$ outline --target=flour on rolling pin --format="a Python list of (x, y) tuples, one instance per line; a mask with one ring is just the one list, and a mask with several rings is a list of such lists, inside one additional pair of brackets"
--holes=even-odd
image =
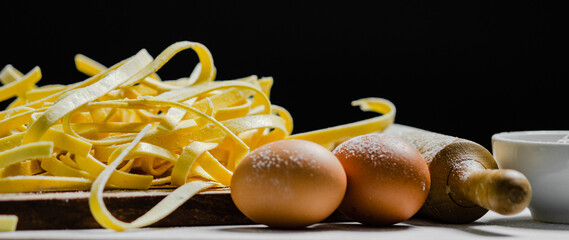
[(474, 221), (481, 217), (489, 210), (506, 215), (518, 213), (527, 207), (531, 198), (531, 190), (528, 179), (522, 174), (514, 170), (498, 169), (498, 165), (490, 152), (480, 145), (471, 141), (398, 124), (394, 124), (383, 132), (402, 138), (416, 147), (428, 164), (431, 176), (431, 189), (426, 201), (419, 212), (420, 216), (451, 223), (466, 223)]

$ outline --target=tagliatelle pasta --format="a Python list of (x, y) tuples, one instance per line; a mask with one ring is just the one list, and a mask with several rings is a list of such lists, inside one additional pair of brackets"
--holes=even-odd
[(16, 230), (17, 223), (18, 221), (18, 217), (14, 215), (0, 215), (0, 232), (5, 232), (12, 231)]
[[(136, 54), (108, 68), (92, 59), (80, 54), (75, 57), (76, 68), (90, 77), (82, 81), (67, 85), (36, 85), (42, 76), (39, 66), (24, 75), (9, 64), (0, 73), (0, 81), (5, 85), (0, 88), (0, 100), (15, 98), (0, 114), (0, 193), (87, 190), (92, 191), (89, 203), (93, 217), (104, 227), (119, 231), (147, 226), (162, 219), (198, 192), (211, 187), (229, 187), (233, 171), (241, 159), (253, 149), (270, 142), (290, 138), (310, 140), (332, 149), (335, 145), (349, 137), (382, 130), (394, 121), (395, 106), (387, 100), (378, 98), (366, 98), (353, 102), (364, 110), (384, 114), (377, 117), (335, 127), (293, 135), (293, 118), (285, 108), (272, 104), (269, 97), (273, 78), (250, 76), (233, 80), (214, 80), (216, 71), (211, 54), (203, 44), (185, 41), (172, 44), (154, 59), (144, 48)], [(153, 187), (172, 188), (172, 193), (148, 212), (129, 224), (114, 218), (106, 208), (102, 198), (105, 189), (128, 189), (145, 190)], [(174, 80), (162, 80), (157, 71), (176, 54), (187, 49), (193, 49), (197, 54), (200, 62), (193, 69), (190, 76)], [(16, 222), (13, 217), (0, 216), (0, 229), (13, 229), (10, 225)]]

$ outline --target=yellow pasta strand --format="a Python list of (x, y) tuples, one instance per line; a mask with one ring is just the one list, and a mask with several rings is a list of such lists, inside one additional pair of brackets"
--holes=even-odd
[(54, 146), (72, 153), (79, 156), (86, 157), (90, 152), (93, 145), (89, 143), (65, 133), (63, 131), (53, 128), (49, 128), (40, 140), (45, 141), (53, 142)]
[(3, 169), (0, 169), (0, 177), (21, 176), (29, 176), (39, 174), (44, 172), (44, 169), (40, 166), (41, 164), (40, 160), (36, 159), (31, 159), (33, 160), (28, 160), (16, 163), (9, 165)]
[[(378, 112), (381, 116), (339, 126), (293, 135), (293, 118), (285, 108), (272, 104), (269, 98), (274, 79), (270, 77), (259, 78), (253, 75), (231, 80), (215, 80), (216, 70), (211, 54), (205, 46), (199, 43), (184, 41), (171, 44), (154, 59), (143, 49), (136, 54), (109, 67), (80, 54), (75, 55), (76, 69), (90, 77), (82, 81), (67, 85), (47, 85), (36, 88), (35, 84), (42, 77), (38, 66), (25, 75), (8, 64), (0, 72), (0, 100), (18, 97), (6, 109), (0, 112), (0, 193), (91, 190), (89, 206), (94, 217), (101, 226), (119, 231), (148, 226), (168, 215), (191, 197), (204, 189), (216, 187), (229, 187), (234, 169), (251, 150), (268, 143), (289, 138), (310, 140), (330, 148), (350, 137), (382, 130), (394, 121), (395, 106), (386, 99), (368, 98), (352, 102), (363, 110)], [(171, 193), (144, 215), (129, 223), (118, 220), (107, 210), (102, 197), (106, 189), (132, 189), (145, 190), (151, 187), (174, 188)], [(186, 49), (193, 49), (200, 60), (189, 76), (174, 80), (161, 80), (157, 73), (173, 56)], [(2, 221), (0, 216), (0, 229), (12, 229), (14, 221)]]
[(395, 105), (386, 99), (376, 98), (365, 98), (352, 102), (352, 105), (358, 106), (365, 111), (373, 111), (384, 114), (377, 117), (356, 122), (338, 126), (292, 135), (287, 138), (292, 139), (303, 139), (317, 143), (329, 149), (333, 149), (339, 143), (352, 137), (369, 133), (380, 131), (384, 129), (394, 122), (395, 112)]
[(46, 176), (11, 176), (13, 177), (0, 178), (0, 193), (34, 192), (55, 191), (67, 191), (88, 190), (91, 185), (92, 181), (87, 179), (74, 177)]
[(0, 152), (11, 149), (20, 145), (21, 143), (21, 141), (24, 135), (23, 131), (22, 133), (20, 133), (12, 134), (12, 135), (1, 138), (0, 139)]
[(103, 65), (88, 57), (82, 54), (76, 54), (74, 59), (77, 70), (89, 76), (93, 76), (98, 74), (104, 71), (108, 69)]
[(0, 168), (3, 168), (7, 166), (12, 164), (30, 159), (50, 157), (52, 153), (54, 144), (51, 142), (41, 141), (43, 142), (36, 142), (27, 144), (12, 148), (12, 149), (0, 152)]
[(15, 231), (17, 226), (18, 221), (18, 217), (15, 215), (0, 215), (0, 232), (8, 232)]
[[(120, 188), (127, 189), (148, 189), (152, 182), (154, 176), (147, 175), (143, 175), (128, 173), (116, 170), (112, 174), (107, 181), (111, 185), (116, 186)], [(83, 157), (77, 156), (76, 161), (81, 170), (88, 172), (93, 180), (102, 173), (107, 166), (96, 159), (90, 155), (87, 157)]]
[(27, 143), (37, 141), (47, 130), (51, 126), (71, 111), (78, 107), (96, 99), (102, 96), (118, 86), (129, 78), (152, 60), (152, 57), (144, 50), (142, 50), (123, 65), (100, 80), (87, 87), (78, 89), (74, 91), (56, 103), (39, 117), (37, 120), (32, 123), (22, 141), (23, 143)]
[(98, 223), (107, 228), (113, 229), (117, 231), (123, 231), (127, 229), (134, 228), (144, 227), (154, 223), (165, 217), (198, 192), (212, 185), (211, 183), (196, 181), (191, 182), (175, 190), (145, 214), (134, 221), (130, 223), (123, 222), (113, 216), (105, 206), (102, 196), (105, 184), (115, 169), (136, 146), (151, 127), (151, 125), (147, 125), (127, 147), (115, 158), (111, 162), (97, 178), (93, 184), (91, 190), (91, 195), (89, 201), (89, 205), (94, 217)]
[(214, 149), (218, 145), (215, 143), (208, 143), (195, 141), (190, 144), (184, 148), (180, 156), (176, 162), (174, 166), (172, 172), (171, 177), (172, 184), (180, 186), (186, 183), (186, 180), (195, 161), (199, 157), (205, 152), (209, 150)]
[(10, 82), (5, 85), (0, 87), (0, 102), (10, 98), (18, 95), (22, 95), (26, 91), (34, 88), (36, 83), (41, 79), (41, 71), (39, 67), (36, 67), (30, 71), (30, 72), (19, 79)]
[[(172, 57), (179, 52), (188, 49), (193, 49), (197, 54), (201, 64), (201, 71), (195, 83), (197, 84), (213, 80), (215, 76), (215, 69), (213, 65), (213, 59), (208, 49), (203, 45), (199, 43), (186, 41), (182, 41), (173, 44), (164, 50), (160, 55), (156, 57), (156, 60), (149, 64), (149, 66), (144, 69), (123, 84), (122, 87), (130, 86), (138, 81), (142, 80), (143, 83), (152, 85), (152, 83), (157, 83), (151, 78), (145, 78), (150, 74), (154, 73), (158, 70)], [(169, 88), (164, 90), (170, 90)]]
[(15, 68), (10, 64), (7, 64), (0, 72), (0, 82), (5, 85), (18, 80), (22, 78), (24, 76), (23, 75), (20, 71)]
[(197, 162), (215, 181), (225, 186), (229, 187), (231, 183), (231, 178), (233, 173), (225, 167), (214, 157), (210, 153), (206, 151), (202, 155), (198, 157)]
[(65, 164), (61, 161), (54, 157), (48, 157), (50, 158), (46, 158), (42, 159), (41, 163), (41, 167), (47, 171), (49, 173), (55, 176), (60, 176), (73, 177), (89, 179), (91, 177), (88, 172), (77, 169), (69, 166)]

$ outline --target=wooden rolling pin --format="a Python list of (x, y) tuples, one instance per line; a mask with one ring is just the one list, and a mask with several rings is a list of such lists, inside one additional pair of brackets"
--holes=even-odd
[(417, 215), (449, 223), (467, 223), (472, 222), (480, 218), (489, 210), (505, 215), (518, 213), (527, 207), (531, 199), (531, 191), (530, 184), (526, 177), (518, 171), (506, 169), (499, 169), (495, 160), (490, 152), (477, 143), (467, 140), (397, 124), (393, 124), (383, 132), (402, 138), (417, 148), (427, 163), (431, 174), (431, 188), (425, 203), (419, 211)]

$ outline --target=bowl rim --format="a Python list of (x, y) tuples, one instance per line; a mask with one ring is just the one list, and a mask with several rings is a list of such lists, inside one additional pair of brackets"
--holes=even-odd
[(492, 142), (496, 141), (512, 143), (538, 144), (543, 145), (550, 145), (569, 146), (569, 140), (566, 142), (556, 142), (536, 141), (524, 140), (520, 139), (512, 138), (512, 136), (522, 136), (533, 135), (554, 134), (569, 135), (569, 130), (529, 130), (525, 131), (513, 131), (501, 132), (493, 134), (491, 138)]

